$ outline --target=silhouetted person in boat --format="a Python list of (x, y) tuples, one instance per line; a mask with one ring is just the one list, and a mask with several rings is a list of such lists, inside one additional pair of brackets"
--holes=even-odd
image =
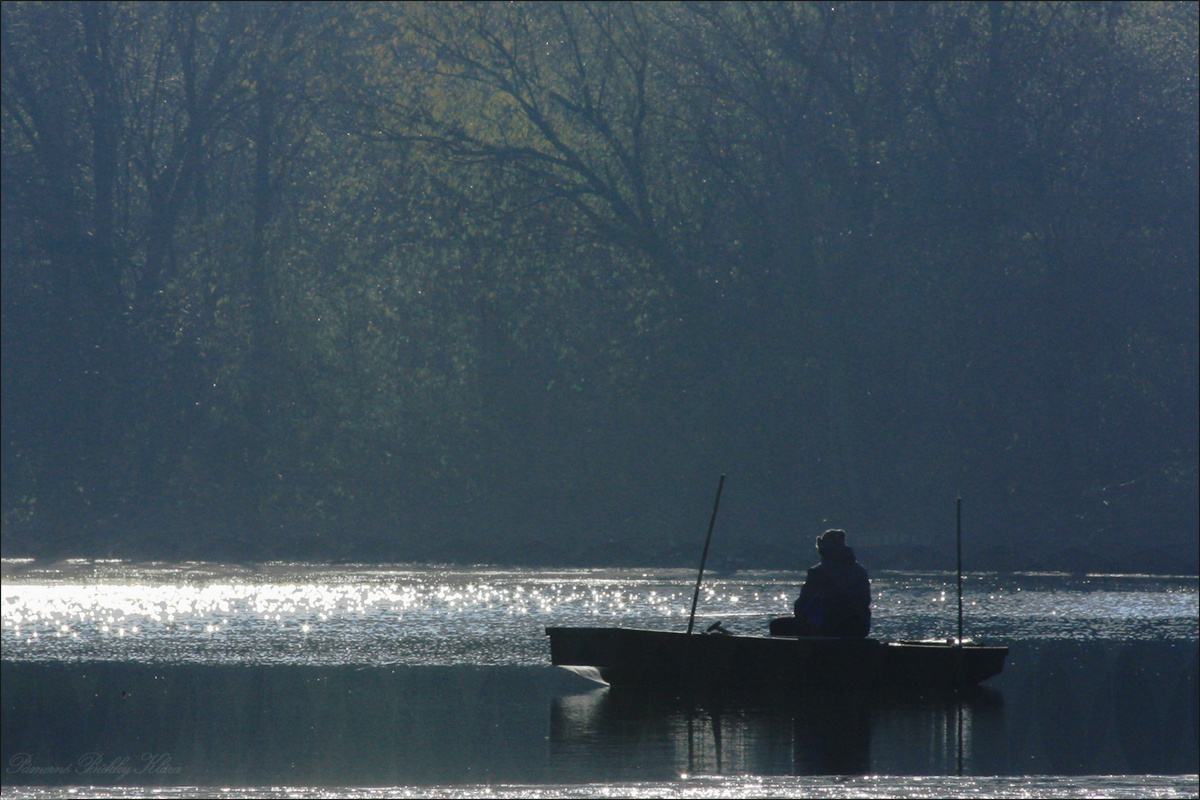
[(809, 569), (806, 581), (794, 606), (795, 616), (771, 620), (770, 631), (772, 635), (849, 637), (862, 638), (867, 636), (870, 625), (870, 582), (867, 572), (857, 561), (853, 550), (845, 544), (845, 531), (835, 529), (824, 532), (817, 540), (817, 548), (822, 561)]

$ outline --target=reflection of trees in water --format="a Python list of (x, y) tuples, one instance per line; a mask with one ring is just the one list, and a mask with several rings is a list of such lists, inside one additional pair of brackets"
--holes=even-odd
[[(554, 699), (551, 710), (551, 770), (560, 779), (588, 779), (590, 773), (611, 775), (613, 764), (620, 764), (622, 777), (689, 774), (856, 775), (880, 772), (895, 774), (947, 774), (955, 772), (957, 752), (957, 705), (953, 695), (880, 698), (861, 693), (817, 692), (777, 696), (680, 698), (647, 691), (611, 688), (584, 695)], [(999, 693), (978, 689), (964, 703), (963, 741), (967, 767), (974, 742), (1003, 736), (1002, 703)]]
[(1195, 642), (1099, 642), (1052, 642), (1030, 647), (1015, 656), (1030, 665), (1008, 691), (1016, 703), (1037, 709), (1020, 720), (1012, 734), (1030, 762), (1042, 761), (1055, 774), (1095, 774), (1100, 766), (1114, 774), (1191, 774), (1197, 767), (1197, 652)]

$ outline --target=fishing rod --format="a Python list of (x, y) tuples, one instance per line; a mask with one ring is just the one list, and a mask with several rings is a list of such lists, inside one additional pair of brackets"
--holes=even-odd
[(699, 593), (712, 534), (718, 509), (725, 476), (724, 472), (720, 478), (704, 547), (701, 560), (688, 623), (687, 634), (691, 635), (693, 631), (694, 619), (697, 606)]

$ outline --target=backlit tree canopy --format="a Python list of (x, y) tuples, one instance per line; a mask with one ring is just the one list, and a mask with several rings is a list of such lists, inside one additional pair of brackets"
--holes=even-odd
[(1197, 522), (1197, 150), (1197, 11), (1195, 3), (809, 3), (805, 2), (55, 3), (3, 2), (3, 501), (5, 553), (235, 558), (337, 558), (609, 563), (688, 561), (717, 474), (730, 473), (724, 548), (764, 567), (794, 558), (824, 525), (851, 528), (866, 546), (928, 543), (960, 492), (971, 505), (978, 551), (1026, 547), (1121, 556), (1145, 528), (1161, 543), (1191, 547)]

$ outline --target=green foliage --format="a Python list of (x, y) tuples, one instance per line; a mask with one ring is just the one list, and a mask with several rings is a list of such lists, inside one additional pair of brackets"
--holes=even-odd
[[(275, 3), (7, 2), (3, 3), (3, 498), (5, 550), (245, 557), (663, 560), (694, 526), (712, 475), (730, 470), (745, 504), (731, 537), (765, 553), (789, 549), (794, 529), (837, 524), (883, 535), (922, 535), (953, 491), (981, 498), (990, 538), (1050, 529), (1100, 547), (1122, 540), (1153, 511), (1177, 539), (1195, 529), (1197, 499), (1197, 13), (1192, 3)], [(1111, 486), (1145, 486), (1113, 503)]]

